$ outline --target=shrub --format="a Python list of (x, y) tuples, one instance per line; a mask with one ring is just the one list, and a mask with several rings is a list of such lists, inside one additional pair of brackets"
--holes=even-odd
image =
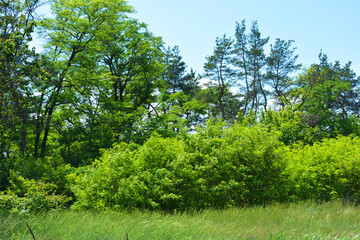
[(201, 195), (209, 194), (207, 197), (211, 207), (220, 207), (239, 206), (257, 204), (264, 204), (283, 199), (286, 195), (285, 186), (285, 181), (286, 177), (281, 175), (285, 166), (276, 149), (282, 144), (278, 141), (279, 133), (274, 131), (268, 132), (258, 126), (245, 126), (241, 124), (235, 124), (230, 127), (219, 123), (212, 123), (210, 122), (207, 127), (199, 131), (199, 134), (190, 136), (188, 143), (191, 152), (195, 153), (199, 159), (198, 171), (202, 179), (202, 187), (208, 190)]
[(317, 126), (310, 124), (311, 115), (305, 115), (300, 112), (296, 112), (289, 110), (285, 110), (277, 111), (269, 110), (266, 112), (262, 112), (259, 121), (258, 125), (262, 126), (264, 129), (280, 131), (279, 140), (286, 145), (294, 144), (300, 141), (307, 145), (311, 145), (316, 142), (329, 137), (329, 134), (323, 131)]
[(56, 190), (57, 186), (55, 184), (47, 183), (41, 181), (29, 180), (19, 177), (18, 180), (18, 184), (22, 186), (18, 190), (22, 189), (25, 193), (21, 196), (10, 190), (0, 193), (0, 208), (1, 208), (7, 211), (16, 212), (32, 212), (47, 211), (51, 209), (62, 209), (68, 206), (71, 201), (71, 197), (64, 195), (57, 195)]
[(85, 173), (74, 176), (75, 185), (73, 189), (77, 199), (74, 208), (93, 208), (97, 209), (112, 208), (140, 208), (170, 210), (181, 209), (221, 208), (254, 204), (263, 204), (282, 199), (286, 196), (285, 186), (282, 175), (284, 164), (276, 149), (282, 144), (277, 140), (278, 133), (265, 131), (258, 126), (248, 127), (240, 124), (236, 124), (230, 127), (221, 122), (210, 121), (205, 129), (199, 129), (199, 134), (183, 134), (181, 139), (171, 138), (163, 138), (156, 135), (152, 137), (142, 146), (135, 147), (124, 143), (117, 145), (112, 149), (105, 151), (102, 157)]
[(320, 143), (316, 143), (312, 146), (300, 144), (294, 145), (293, 148), (288, 148), (284, 153), (284, 158), (288, 163), (287, 172), (291, 176), (292, 194), (295, 199), (313, 199), (325, 201), (337, 198), (359, 202), (360, 178), (360, 138), (349, 136), (350, 137), (341, 136), (335, 139), (325, 139)]

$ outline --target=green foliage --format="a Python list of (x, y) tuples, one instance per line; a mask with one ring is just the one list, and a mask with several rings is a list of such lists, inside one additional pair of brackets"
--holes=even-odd
[[(324, 138), (329, 137), (327, 133), (322, 131), (318, 126), (313, 127), (309, 122), (311, 116), (302, 114), (301, 112), (296, 112), (289, 110), (273, 111), (275, 110), (269, 110), (266, 112), (262, 112), (256, 124), (258, 124), (266, 129), (270, 131), (273, 130), (279, 131), (281, 133), (279, 139), (282, 142), (287, 145), (290, 145), (301, 141), (302, 143), (311, 145), (315, 142), (320, 141)], [(243, 121), (245, 122), (248, 120), (244, 119)]]
[(176, 137), (176, 135), (183, 131), (193, 130), (200, 123), (202, 119), (201, 115), (205, 114), (205, 110), (206, 106), (201, 102), (184, 93), (182, 90), (171, 94), (165, 93), (159, 94), (157, 104), (151, 105), (153, 114), (151, 117), (145, 119), (140, 122), (141, 127), (138, 128), (137, 134), (142, 136), (143, 141), (141, 143), (148, 139), (155, 132), (163, 137)]
[(26, 158), (19, 158), (13, 158), (13, 166), (9, 173), (8, 179), (9, 184), (4, 192), (0, 194), (1, 201), (0, 205), (4, 207), (5, 210), (14, 212), (45, 211), (53, 209), (69, 207), (72, 202), (73, 193), (70, 191), (67, 176), (71, 170), (69, 165), (65, 165), (60, 158), (52, 157), (46, 157), (42, 159)]
[(300, 144), (296, 144), (291, 148), (288, 147), (284, 154), (284, 159), (287, 163), (287, 171), (290, 178), (290, 183), (292, 187), (290, 194), (297, 199), (312, 199), (324, 201), (341, 198), (345, 201), (349, 201), (359, 203), (360, 199), (359, 197), (360, 191), (359, 185), (360, 181), (359, 170), (360, 162), (360, 147), (359, 149), (360, 139), (357, 137), (350, 137), (340, 136), (335, 139), (325, 139), (320, 143), (316, 143), (312, 146)]
[(269, 203), (277, 200), (281, 200), (285, 197), (281, 187), (283, 183), (281, 175), (284, 164), (275, 149), (281, 144), (277, 139), (277, 134), (271, 134), (256, 126), (249, 128), (241, 125), (227, 126), (221, 122), (212, 121), (198, 134), (185, 134), (182, 140), (173, 138), (164, 138), (154, 135), (142, 146), (136, 146), (123, 144), (117, 145), (111, 150), (106, 151), (103, 156), (89, 171), (74, 178), (76, 183), (74, 189), (77, 200), (74, 208), (91, 208), (102, 209), (111, 207), (130, 208), (140, 208), (170, 210), (179, 209), (196, 209), (212, 207), (219, 208)]
[[(210, 122), (206, 128), (197, 135), (192, 135), (189, 139), (189, 147), (191, 147), (191, 152), (199, 153), (199, 157), (205, 164), (199, 167), (199, 171), (203, 173), (203, 181), (200, 186), (208, 189), (203, 194), (209, 198), (210, 205), (218, 207), (233, 206), (239, 206), (255, 204), (262, 204), (281, 199), (283, 197), (281, 191), (282, 187), (281, 170), (284, 166), (279, 155), (276, 152), (276, 148), (281, 145), (278, 139), (278, 134), (274, 132), (270, 133), (265, 131), (257, 126), (245, 126), (241, 124), (235, 124), (230, 127), (220, 123)], [(278, 186), (277, 190), (274, 186)]]
[[(325, 201), (339, 198), (353, 202), (359, 202), (359, 186), (358, 168), (360, 139), (356, 137), (340, 137), (336, 139), (323, 138), (321, 132), (302, 123), (302, 115), (284, 111), (278, 113), (268, 112), (261, 125), (248, 124), (251, 117), (245, 118), (242, 122), (228, 125), (221, 121), (209, 120), (205, 128), (198, 128), (195, 134), (182, 133), (176, 138), (166, 138), (154, 135), (142, 145), (126, 144), (115, 145), (113, 149), (105, 151), (101, 159), (83, 173), (72, 175), (73, 187), (77, 201), (73, 207), (83, 209), (131, 208), (159, 209), (168, 211), (189, 209), (220, 208), (234, 207), (311, 199)], [(309, 141), (305, 146), (303, 141)], [(284, 145), (281, 141), (285, 142), (288, 146)]]
[(231, 66), (232, 46), (234, 41), (230, 38), (225, 35), (220, 38), (216, 38), (216, 45), (213, 54), (205, 58), (208, 61), (204, 64), (205, 76), (210, 78), (211, 81), (207, 84), (210, 91), (209, 96), (210, 94), (211, 103), (217, 106), (214, 110), (217, 109), (209, 116), (214, 117), (219, 117), (224, 120), (231, 119), (231, 113), (226, 113), (227, 108), (225, 106), (226, 98), (234, 99), (236, 97), (231, 93), (230, 88), (236, 83), (235, 72)]
[(294, 86), (294, 81), (290, 78), (290, 74), (300, 69), (301, 64), (296, 64), (296, 62), (298, 55), (294, 56), (294, 52), (296, 48), (291, 49), (290, 47), (294, 41), (293, 40), (285, 41), (280, 39), (276, 39), (274, 45), (270, 45), (271, 48), (269, 56), (267, 58), (267, 65), (268, 67), (266, 77), (269, 81), (269, 84), (272, 88), (272, 94), (277, 104), (283, 108), (289, 104), (288, 96), (290, 91)]
[(66, 188), (67, 182), (66, 176), (71, 170), (69, 165), (63, 163), (62, 159), (58, 157), (54, 156), (55, 157), (48, 157), (35, 159), (30, 157), (26, 158), (20, 158), (14, 159), (14, 166), (10, 173), (9, 179), (11, 183), (11, 188), (15, 190), (19, 188), (16, 185), (17, 180), (20, 176), (20, 178), (39, 180), (55, 184), (62, 190)]
[(317, 126), (332, 137), (336, 137), (338, 134), (347, 135), (351, 133), (358, 133), (358, 127), (355, 127), (353, 114), (359, 118), (358, 88), (359, 84), (359, 80), (351, 68), (350, 62), (342, 66), (337, 60), (334, 64), (328, 62), (328, 57), (324, 54), (320, 53), (319, 58), (321, 63), (314, 64), (302, 74), (298, 78), (295, 88), (290, 92), (296, 100), (293, 108), (297, 110), (302, 110), (309, 118), (311, 125)]
[[(0, 192), (0, 208), (6, 211), (14, 213), (37, 212), (43, 211), (47, 211), (51, 209), (63, 209), (67, 207), (71, 201), (71, 197), (64, 195), (57, 195), (56, 192), (57, 187), (55, 184), (47, 183), (42, 181), (28, 180), (24, 178), (20, 177), (17, 180), (19, 185), (17, 190), (18, 194), (12, 191)], [(19, 194), (20, 188), (24, 191), (23, 195)]]
[(11, 169), (13, 169), (13, 159), (11, 158), (0, 157), (0, 191), (4, 191), (6, 188), (10, 186), (9, 178)]
[(171, 49), (170, 47), (164, 50), (164, 70), (162, 73), (162, 77), (164, 81), (167, 93), (173, 93), (181, 91), (188, 95), (193, 93), (197, 90), (198, 86), (197, 80), (195, 76), (195, 72), (191, 69), (190, 73), (186, 73), (186, 64), (182, 60), (178, 46)]
[(35, 11), (40, 4), (38, 0), (20, 1), (22, 0), (5, 0), (0, 2), (0, 88), (0, 152), (8, 157), (10, 153), (15, 151), (25, 155), (28, 145), (28, 133), (32, 119), (35, 114), (35, 107), (37, 98), (34, 90), (37, 86), (39, 81), (39, 76), (42, 72), (38, 54), (36, 54), (34, 49), (30, 49), (28, 45), (32, 38), (32, 34), (37, 21), (34, 17)]

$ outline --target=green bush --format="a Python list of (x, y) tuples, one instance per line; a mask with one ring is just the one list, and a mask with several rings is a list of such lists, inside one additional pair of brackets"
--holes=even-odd
[(348, 201), (354, 201), (359, 202), (360, 198), (359, 194), (360, 186), (360, 138), (356, 137), (349, 137), (341, 136), (335, 139), (325, 139), (320, 143), (316, 143), (312, 146), (300, 144), (295, 145), (284, 152), (284, 160), (288, 162), (287, 169), (288, 175), (291, 176), (292, 196), (296, 199), (312, 199), (324, 201), (339, 198)]
[(69, 206), (72, 199), (65, 195), (57, 195), (56, 192), (57, 187), (55, 184), (47, 183), (42, 181), (28, 180), (21, 177), (17, 178), (18, 190), (25, 191), (23, 196), (17, 194), (13, 191), (9, 190), (0, 193), (0, 208), (6, 211), (11, 212), (32, 212), (47, 211), (51, 209), (63, 209)]
[(23, 205), (23, 200), (25, 199), (20, 198), (16, 195), (12, 193), (10, 193), (0, 192), (0, 210), (5, 212), (18, 211), (19, 211), (21, 205)]
[[(124, 208), (156, 209), (168, 211), (191, 209), (220, 208), (235, 207), (312, 199), (324, 201), (340, 198), (346, 201), (359, 202), (360, 170), (360, 137), (339, 137), (335, 139), (324, 138), (315, 134), (317, 130), (312, 131), (309, 127), (292, 133), (289, 126), (299, 126), (297, 121), (292, 124), (275, 116), (271, 119), (267, 119), (263, 124), (250, 124), (244, 121), (230, 125), (220, 121), (210, 120), (205, 128), (197, 128), (197, 133), (191, 134), (180, 133), (178, 138), (166, 138), (155, 135), (142, 145), (128, 144), (123, 143), (105, 151), (100, 159), (80, 173), (69, 175), (77, 201), (73, 207), (89, 209)], [(311, 140), (312, 145), (300, 141), (302, 134), (308, 134), (307, 140)], [(287, 145), (282, 142), (285, 136), (289, 141)], [(323, 142), (314, 141), (318, 136)]]
[(117, 145), (112, 149), (104, 152), (102, 158), (94, 163), (92, 168), (84, 174), (74, 177), (75, 185), (73, 189), (76, 195), (77, 201), (74, 207), (102, 209), (110, 207), (133, 208), (158, 208), (161, 203), (166, 203), (171, 200), (167, 193), (172, 191), (167, 189), (173, 184), (168, 180), (173, 178), (170, 173), (171, 167), (169, 164), (179, 155), (182, 150), (179, 140), (173, 139), (165, 139), (158, 137), (152, 137), (142, 146), (138, 148), (124, 143)]
[(283, 110), (279, 111), (269, 110), (266, 112), (262, 112), (257, 124), (270, 131), (275, 130), (280, 132), (279, 140), (286, 145), (294, 144), (300, 141), (307, 145), (311, 145), (316, 142), (320, 141), (325, 138), (329, 138), (329, 134), (322, 130), (317, 126), (311, 125), (311, 115), (305, 115), (300, 112), (295, 112), (291, 110)]
[(124, 144), (116, 145), (113, 149), (105, 151), (101, 159), (95, 162), (91, 168), (85, 173), (72, 176), (75, 185), (73, 189), (77, 200), (73, 208), (93, 208), (97, 209), (112, 208), (139, 208), (168, 210), (181, 209), (222, 208), (226, 207), (268, 203), (286, 198), (285, 183), (283, 174), (284, 163), (276, 150), (281, 144), (278, 140), (278, 133), (265, 131), (258, 126), (248, 127), (238, 123), (230, 127), (221, 122), (210, 121), (204, 129), (199, 129), (199, 134), (183, 134), (181, 139), (153, 136), (142, 146), (137, 146)]

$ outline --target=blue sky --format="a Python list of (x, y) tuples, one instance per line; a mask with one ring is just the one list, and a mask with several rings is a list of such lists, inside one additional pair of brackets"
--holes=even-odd
[(360, 75), (360, 0), (249, 0), (166, 0), (128, 0), (129, 4), (135, 8), (136, 12), (132, 16), (148, 24), (149, 29), (157, 36), (161, 36), (168, 46), (179, 46), (181, 54), (188, 67), (191, 67), (199, 73), (203, 73), (203, 66), (206, 56), (212, 54), (216, 37), (226, 34), (230, 37), (234, 35), (236, 21), (240, 22), (242, 19), (246, 19), (248, 28), (253, 20), (257, 20), (263, 37), (270, 36), (270, 43), (274, 42), (276, 38), (287, 40), (295, 40), (292, 46), (297, 47), (296, 53), (300, 56), (297, 61), (307, 67), (318, 62), (318, 55), (321, 50), (328, 55), (330, 62), (338, 60), (343, 64), (351, 60), (353, 70)]

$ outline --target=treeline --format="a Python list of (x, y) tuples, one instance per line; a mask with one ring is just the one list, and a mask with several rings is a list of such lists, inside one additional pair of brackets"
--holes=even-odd
[[(358, 190), (352, 185), (358, 181), (355, 172), (358, 161), (356, 150), (359, 132), (359, 79), (351, 68), (351, 64), (330, 63), (325, 54), (319, 53), (319, 62), (298, 74), (300, 67), (292, 40), (275, 39), (267, 55), (264, 49), (269, 43), (269, 37), (262, 37), (257, 22), (252, 23), (248, 32), (245, 20), (236, 24), (234, 38), (225, 36), (217, 38), (213, 54), (207, 57), (204, 66), (205, 76), (199, 76), (192, 70), (188, 71), (177, 47), (167, 47), (161, 39), (150, 32), (144, 23), (130, 17), (133, 10), (124, 0), (55, 0), (51, 0), (52, 18), (43, 18), (37, 15), (37, 8), (43, 3), (38, 0), (5, 0), (0, 3), (0, 192), (0, 205), (12, 209), (51, 208), (73, 205), (82, 208), (128, 207), (172, 209), (237, 206), (311, 198), (326, 200), (339, 197), (357, 199)], [(327, 146), (349, 148), (355, 155), (320, 155), (317, 160), (306, 153), (310, 151), (328, 151)], [(44, 41), (43, 50), (40, 54), (29, 47), (35, 29)], [(209, 80), (204, 86), (199, 84), (200, 78)], [(336, 172), (323, 172), (329, 167)], [(300, 175), (308, 170), (309, 175)]]
[[(262, 114), (257, 120), (254, 114), (230, 125), (221, 121), (209, 120), (206, 126), (197, 128), (197, 134), (182, 132), (175, 137), (163, 137), (155, 133), (143, 145), (122, 142), (103, 152), (101, 157), (86, 167), (72, 168), (66, 164), (55, 167), (50, 159), (37, 162), (37, 170), (44, 174), (38, 179), (27, 179), (21, 176), (12, 176), (12, 187), (0, 196), (1, 209), (12, 213), (69, 208), (76, 210), (137, 209), (160, 210), (170, 212), (187, 210), (216, 209), (295, 202), (309, 200), (320, 202), (341, 199), (344, 203), (359, 204), (360, 180), (359, 170), (360, 166), (360, 138), (354, 135), (331, 138), (324, 137), (319, 129), (308, 126), (303, 120), (303, 115), (285, 110), (278, 112), (269, 110), (266, 114)], [(357, 123), (357, 134), (360, 131)], [(303, 142), (314, 142), (307, 145)]]

